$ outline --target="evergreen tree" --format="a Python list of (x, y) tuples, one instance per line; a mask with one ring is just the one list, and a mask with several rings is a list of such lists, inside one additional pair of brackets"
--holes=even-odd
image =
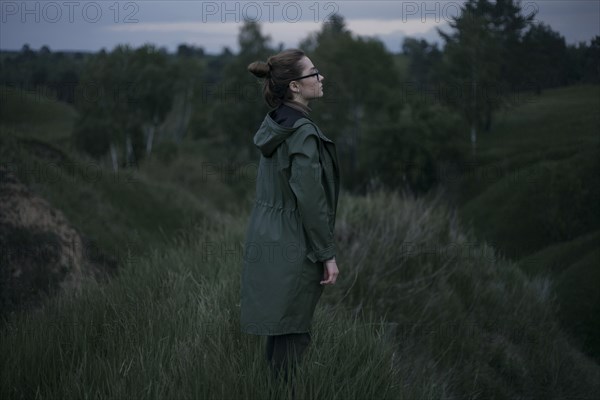
[(461, 14), (452, 18), (450, 25), (453, 31), (449, 34), (437, 29), (445, 42), (443, 65), (440, 81), (445, 84), (446, 102), (461, 113), (470, 126), (470, 136), (473, 152), (475, 152), (478, 131), (482, 129), (489, 130), (492, 122), (492, 113), (506, 103), (518, 79), (518, 65), (523, 62), (519, 58), (519, 50), (525, 28), (532, 23), (535, 14), (523, 16), (520, 4), (512, 0), (499, 0), (494, 3), (488, 0), (468, 0), (461, 8)]

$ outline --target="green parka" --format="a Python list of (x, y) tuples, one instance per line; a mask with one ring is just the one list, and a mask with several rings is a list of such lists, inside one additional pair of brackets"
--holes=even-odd
[(334, 230), (339, 192), (339, 165), (334, 142), (327, 138), (314, 123), (307, 118), (299, 118), (291, 128), (278, 125), (268, 113), (253, 139), (261, 152), (256, 184), (256, 198), (247, 227), (242, 266), (241, 287), (241, 330), (246, 333), (260, 335), (275, 335), (308, 332), (316, 305), (323, 291), (322, 281), (324, 269), (323, 262), (335, 256)]

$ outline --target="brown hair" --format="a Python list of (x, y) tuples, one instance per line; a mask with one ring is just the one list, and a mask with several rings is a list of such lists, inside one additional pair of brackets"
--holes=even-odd
[(267, 104), (271, 107), (277, 107), (285, 100), (291, 100), (292, 98), (289, 88), (289, 83), (295, 78), (300, 76), (302, 72), (300, 64), (300, 60), (306, 55), (303, 51), (298, 49), (288, 49), (268, 58), (267, 62), (259, 61), (254, 62), (248, 65), (247, 70), (259, 78), (264, 78), (263, 89), (263, 95)]

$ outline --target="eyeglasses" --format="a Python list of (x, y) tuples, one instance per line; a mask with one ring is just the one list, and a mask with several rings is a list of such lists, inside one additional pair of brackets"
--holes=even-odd
[(304, 79), (307, 78), (314, 76), (317, 76), (317, 81), (321, 82), (320, 81), (319, 75), (320, 75), (319, 71), (316, 69), (314, 70), (317, 72), (307, 75), (292, 79), (291, 81)]

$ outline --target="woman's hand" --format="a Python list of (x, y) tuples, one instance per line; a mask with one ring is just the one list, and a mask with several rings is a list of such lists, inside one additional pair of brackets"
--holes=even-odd
[(338, 268), (336, 262), (335, 257), (331, 259), (324, 261), (324, 274), (323, 278), (324, 280), (319, 283), (322, 285), (334, 285), (339, 274)]

